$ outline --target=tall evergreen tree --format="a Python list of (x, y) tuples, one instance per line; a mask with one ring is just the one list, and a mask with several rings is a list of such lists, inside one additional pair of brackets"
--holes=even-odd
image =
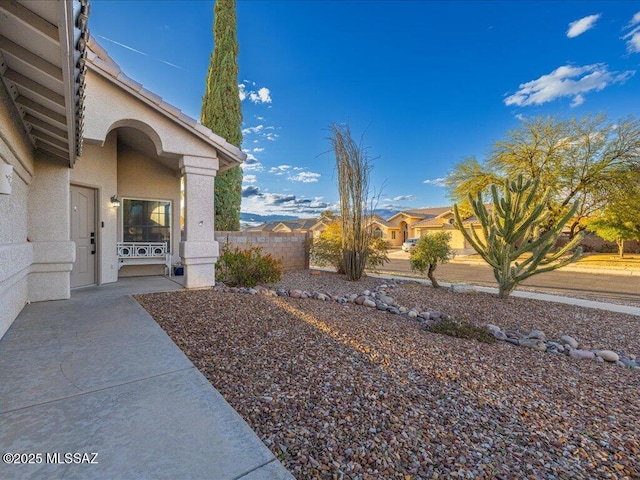
[[(239, 70), (237, 60), (238, 54), (236, 8), (235, 0), (216, 0), (214, 8), (214, 22), (213, 26), (214, 48), (210, 61), (205, 94), (203, 98), (201, 113), (201, 123), (225, 139), (231, 144), (240, 147), (242, 140), (241, 124), (242, 120), (241, 102), (239, 97), (238, 76)], [(217, 176), (215, 182), (215, 230), (240, 230), (239, 223), (241, 200), (242, 168), (234, 167), (226, 172)]]

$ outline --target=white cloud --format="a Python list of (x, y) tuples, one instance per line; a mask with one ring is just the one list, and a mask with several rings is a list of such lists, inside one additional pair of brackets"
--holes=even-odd
[(570, 105), (571, 107), (575, 107), (579, 106), (583, 104), (585, 100), (583, 95), (581, 94), (577, 94), (573, 99)]
[(243, 183), (250, 184), (256, 183), (257, 181), (257, 176), (252, 174), (246, 174), (248, 175), (243, 175)]
[(242, 130), (242, 134), (245, 135), (255, 133), (259, 133), (264, 129), (264, 125), (261, 124), (256, 126), (243, 129)]
[(423, 181), (424, 184), (433, 185), (441, 187), (445, 186), (446, 177), (440, 177), (438, 178), (432, 179), (428, 179)]
[(272, 167), (269, 169), (269, 173), (276, 175), (284, 175), (287, 171), (291, 169), (291, 165), (278, 165), (280, 166)]
[(386, 198), (385, 201), (394, 202), (407, 201), (411, 201), (415, 199), (415, 195), (402, 195), (391, 198)]
[(245, 161), (241, 164), (241, 168), (245, 171), (257, 171), (255, 172), (263, 171), (263, 166), (254, 155), (245, 151), (247, 153), (247, 157)]
[(239, 91), (239, 95), (240, 101), (244, 101), (246, 98), (247, 97), (246, 88), (244, 84), (238, 84)]
[(621, 38), (625, 39), (627, 42), (627, 51), (630, 53), (640, 53), (640, 12), (637, 12), (633, 17), (631, 21), (625, 28), (631, 30)]
[(261, 87), (257, 92), (253, 91), (249, 92), (249, 97), (252, 102), (256, 104), (267, 103), (273, 103), (270, 94), (270, 90), (265, 87)]
[(318, 180), (321, 176), (321, 174), (310, 172), (300, 172), (295, 175), (289, 176), (287, 180), (305, 183), (313, 183), (318, 182)]
[(507, 97), (504, 101), (506, 106), (514, 105), (518, 106), (539, 105), (550, 102), (562, 97), (572, 97), (574, 105), (584, 102), (584, 94), (591, 91), (599, 91), (611, 85), (624, 82), (633, 75), (636, 71), (626, 71), (621, 73), (608, 71), (608, 67), (604, 62), (580, 67), (566, 65), (558, 68), (549, 74), (541, 76), (537, 79), (521, 84), (518, 91), (514, 94)]
[(321, 212), (330, 209), (336, 210), (339, 206), (327, 204), (322, 197), (315, 197), (311, 199), (304, 197), (297, 197), (295, 194), (263, 192), (257, 187), (253, 186), (247, 186), (243, 188), (242, 197), (242, 204), (241, 211), (247, 213), (254, 213), (263, 215), (274, 214), (284, 214), (298, 216), (319, 216)]
[(261, 147), (256, 147), (255, 149), (254, 147), (252, 151), (258, 153), (263, 152), (265, 149)]
[(275, 141), (280, 136), (277, 134), (272, 133), (268, 133), (264, 135), (264, 139), (265, 138), (270, 141)]
[(582, 18), (573, 22), (569, 23), (569, 28), (566, 33), (567, 37), (572, 38), (576, 37), (584, 33), (594, 27), (596, 22), (601, 16), (601, 14), (594, 14)]

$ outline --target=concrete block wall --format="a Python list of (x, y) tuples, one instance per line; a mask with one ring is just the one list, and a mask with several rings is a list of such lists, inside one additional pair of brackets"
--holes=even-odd
[(308, 237), (307, 233), (267, 232), (216, 231), (215, 236), (216, 240), (219, 242), (221, 251), (225, 244), (229, 244), (243, 249), (247, 249), (253, 246), (261, 247), (264, 254), (270, 254), (274, 258), (282, 260), (283, 270), (286, 271), (309, 268)]

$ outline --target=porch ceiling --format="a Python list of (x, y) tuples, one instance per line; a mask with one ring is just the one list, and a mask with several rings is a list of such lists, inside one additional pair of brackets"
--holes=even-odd
[(72, 166), (81, 153), (82, 139), (85, 63), (85, 48), (88, 37), (87, 24), (88, 0), (42, 1), (38, 0), (0, 1), (0, 77), (11, 97), (35, 150), (45, 152), (48, 156)]

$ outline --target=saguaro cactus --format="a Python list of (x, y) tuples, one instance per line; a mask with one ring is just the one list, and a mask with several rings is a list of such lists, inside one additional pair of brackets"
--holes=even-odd
[(581, 254), (581, 248), (574, 249), (583, 236), (575, 236), (568, 244), (550, 254), (565, 224), (571, 219), (577, 208), (577, 203), (557, 222), (541, 233), (540, 226), (547, 218), (549, 212), (547, 205), (549, 194), (548, 189), (541, 199), (537, 196), (538, 180), (524, 180), (521, 174), (515, 181), (505, 181), (501, 197), (495, 184), (491, 186), (493, 204), (490, 212), (485, 205), (480, 192), (475, 199), (468, 195), (471, 206), (482, 227), (483, 238), (471, 227), (468, 232), (464, 227), (457, 205), (454, 205), (455, 224), (469, 243), (492, 268), (499, 287), (499, 298), (506, 298), (519, 283), (533, 275), (557, 269), (576, 260)]

